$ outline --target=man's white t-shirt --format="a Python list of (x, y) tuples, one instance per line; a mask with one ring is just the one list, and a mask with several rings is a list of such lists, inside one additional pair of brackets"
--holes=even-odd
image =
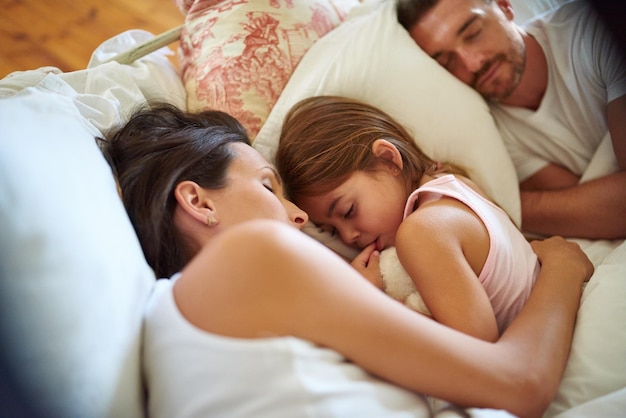
[(608, 132), (607, 113), (607, 103), (626, 94), (626, 61), (619, 46), (613, 39), (592, 5), (585, 1), (572, 1), (529, 21), (524, 29), (540, 43), (548, 62), (548, 86), (539, 108), (535, 111), (519, 107), (491, 104), (492, 112), (517, 171), (519, 180), (523, 181), (551, 162), (564, 166), (577, 175), (582, 175), (599, 145)]

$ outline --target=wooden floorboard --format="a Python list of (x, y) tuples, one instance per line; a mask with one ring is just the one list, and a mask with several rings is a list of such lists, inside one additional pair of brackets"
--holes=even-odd
[(13, 71), (32, 69), (47, 66), (57, 67), (63, 71), (72, 71), (85, 68), (94, 49), (105, 40), (121, 32), (131, 29), (144, 29), (157, 35), (183, 23), (184, 17), (175, 5), (173, 0), (28, 0), (0, 0), (0, 79)]

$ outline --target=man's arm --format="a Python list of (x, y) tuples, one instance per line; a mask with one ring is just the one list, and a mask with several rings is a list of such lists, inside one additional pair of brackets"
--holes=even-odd
[(543, 235), (559, 235), (570, 237), (597, 239), (617, 239), (626, 237), (626, 171), (622, 171), (583, 183), (550, 190), (540, 190), (536, 181), (531, 181), (536, 176), (540, 176), (544, 170), (557, 170), (556, 166), (550, 165), (542, 170), (522, 185), (520, 194), (522, 207), (522, 230)]
[(570, 237), (597, 239), (616, 239), (626, 237), (626, 95), (610, 102), (607, 107), (607, 116), (614, 152), (621, 171), (578, 185), (579, 178), (568, 170), (552, 163), (520, 184), (522, 209), (522, 227), (523, 231), (547, 235), (560, 235)]

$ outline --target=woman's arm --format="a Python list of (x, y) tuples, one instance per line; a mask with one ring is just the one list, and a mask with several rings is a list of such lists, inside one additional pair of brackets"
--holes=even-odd
[(413, 312), (385, 295), (365, 281), (359, 273), (332, 252), (295, 229), (270, 221), (256, 221), (229, 229), (206, 247), (188, 266), (174, 288), (176, 301), (183, 315), (196, 326), (216, 334), (244, 338), (289, 335), (299, 337), (336, 350), (371, 373), (414, 391), (426, 393), (464, 405), (506, 409), (520, 416), (538, 416), (553, 397), (567, 357), (582, 281), (590, 276), (592, 267), (580, 250), (557, 241), (540, 244), (538, 253), (545, 265), (526, 307), (497, 343), (487, 343), (448, 328)]

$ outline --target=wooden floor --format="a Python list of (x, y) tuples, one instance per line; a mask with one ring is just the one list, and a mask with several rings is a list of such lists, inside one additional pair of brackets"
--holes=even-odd
[[(118, 33), (135, 28), (147, 30), (155, 34), (162, 33), (183, 23), (184, 17), (172, 0), (0, 0), (0, 78), (16, 70), (35, 69), (44, 66), (55, 66), (66, 72), (85, 68), (94, 49), (105, 40)], [(170, 47), (176, 49), (176, 43)]]

